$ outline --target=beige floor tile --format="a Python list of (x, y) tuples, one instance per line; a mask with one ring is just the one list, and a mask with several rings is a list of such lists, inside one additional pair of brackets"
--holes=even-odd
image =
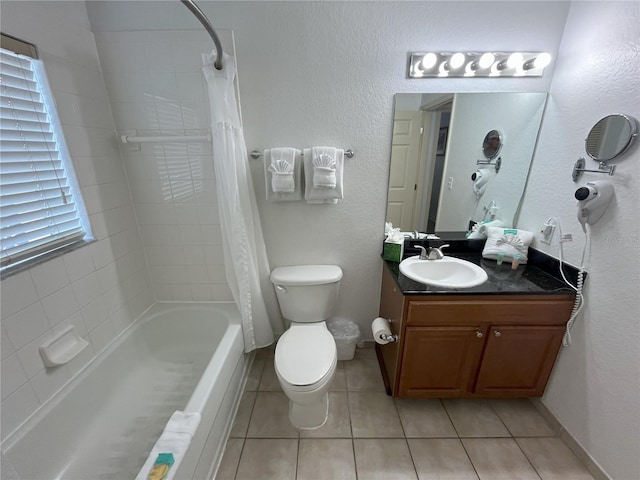
[(355, 464), (352, 443), (352, 439), (301, 439), (299, 446), (298, 461), (297, 480), (356, 480)]
[(230, 437), (243, 438), (246, 436), (257, 393), (253, 391), (245, 391), (239, 405), (230, 434)]
[(526, 457), (512, 438), (473, 438), (471, 439), (462, 439), (463, 444), (476, 471), (481, 480), (541, 480)]
[(402, 428), (392, 397), (388, 396), (384, 393), (362, 392), (349, 392), (348, 397), (353, 437), (384, 438), (394, 437), (403, 439), (404, 435)]
[(289, 401), (285, 394), (281, 392), (258, 392), (257, 395), (247, 434), (247, 437), (254, 438), (298, 438), (298, 431), (291, 423), (288, 417)]
[(365, 348), (361, 349), (357, 349), (354, 360), (345, 361), (347, 391), (381, 392), (385, 391), (384, 385), (374, 348)]
[(257, 391), (262, 375), (263, 370), (265, 365), (265, 360), (254, 357), (253, 363), (249, 372), (245, 387), (245, 391)]
[(586, 468), (567, 446), (558, 438), (517, 438), (516, 441), (522, 450), (531, 462), (543, 480), (593, 480), (593, 478)]
[(395, 401), (405, 433), (406, 438), (428, 438), (438, 437), (442, 438), (458, 436), (451, 422), (447, 413), (439, 399), (426, 399), (396, 398)]
[(492, 408), (488, 400), (464, 399), (444, 399), (443, 403), (452, 422), (457, 432), (460, 437), (508, 437), (511, 435)]
[(405, 439), (353, 439), (358, 480), (408, 480), (417, 478), (407, 443)]
[(235, 480), (295, 480), (297, 459), (298, 441), (293, 439), (246, 439), (240, 460)]
[(329, 416), (326, 423), (321, 428), (313, 430), (300, 430), (300, 438), (351, 438), (351, 427), (349, 413), (349, 409), (347, 397), (347, 392), (328, 392), (329, 402)]
[(503, 399), (490, 401), (492, 406), (502, 421), (514, 437), (552, 437), (556, 434), (548, 423), (531, 402), (527, 399)]
[(234, 480), (238, 466), (244, 443), (244, 439), (234, 438), (230, 438), (227, 443), (226, 448), (215, 478), (217, 480)]
[(460, 440), (456, 439), (409, 439), (408, 442), (419, 480), (477, 480), (478, 478), (472, 465)]
[(340, 361), (342, 362), (338, 362), (334, 379), (330, 387), (330, 391), (347, 391), (346, 378), (346, 362)]
[(258, 389), (260, 391), (282, 391), (281, 386), (276, 374), (275, 370), (274, 361), (265, 360), (265, 365), (262, 374)]

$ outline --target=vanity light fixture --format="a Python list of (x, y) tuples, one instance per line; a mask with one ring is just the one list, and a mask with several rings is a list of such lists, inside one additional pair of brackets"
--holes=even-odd
[(507, 77), (530, 76), (542, 76), (545, 68), (551, 61), (551, 55), (546, 52), (410, 52), (410, 57), (408, 71), (408, 78), (451, 77)]

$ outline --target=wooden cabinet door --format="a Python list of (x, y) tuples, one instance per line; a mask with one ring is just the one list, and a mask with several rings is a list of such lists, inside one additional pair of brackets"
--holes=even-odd
[(494, 326), (489, 329), (486, 347), (482, 359), (474, 392), (477, 396), (494, 397), (519, 397), (542, 396), (559, 350), (564, 332), (564, 326)]
[(457, 327), (407, 327), (404, 342), (398, 396), (415, 397), (434, 397), (438, 398), (468, 396), (475, 377), (485, 338), (486, 329), (478, 326), (461, 326)]

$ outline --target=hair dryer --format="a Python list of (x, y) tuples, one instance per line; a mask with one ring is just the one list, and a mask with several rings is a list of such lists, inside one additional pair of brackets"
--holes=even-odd
[(575, 193), (575, 197), (578, 201), (578, 208), (577, 217), (582, 226), (586, 223), (591, 225), (597, 222), (603, 215), (607, 207), (613, 196), (614, 190), (613, 185), (607, 181), (595, 181), (586, 183), (586, 186), (578, 188)]
[(477, 169), (471, 176), (472, 181), (474, 182), (473, 186), (473, 190), (475, 194), (478, 198), (482, 196), (486, 188), (486, 184), (488, 183), (489, 179), (489, 171), (486, 169)]

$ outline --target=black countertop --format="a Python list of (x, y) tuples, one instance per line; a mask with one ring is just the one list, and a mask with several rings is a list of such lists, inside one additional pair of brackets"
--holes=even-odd
[[(564, 295), (576, 293), (562, 279), (559, 269), (559, 261), (552, 257), (532, 248), (528, 250), (528, 263), (512, 270), (511, 261), (505, 261), (499, 266), (495, 260), (483, 259), (481, 254), (485, 240), (442, 240), (406, 240), (403, 259), (419, 254), (419, 249), (415, 245), (436, 247), (447, 243), (451, 246), (443, 250), (445, 255), (463, 259), (478, 265), (484, 269), (488, 276), (488, 280), (481, 285), (475, 287), (459, 289), (446, 288), (427, 285), (412, 280), (400, 273), (398, 262), (385, 261), (386, 266), (394, 277), (404, 295), (457, 294), (560, 294)], [(572, 266), (564, 264), (564, 272), (568, 279), (575, 285), (578, 271)]]

